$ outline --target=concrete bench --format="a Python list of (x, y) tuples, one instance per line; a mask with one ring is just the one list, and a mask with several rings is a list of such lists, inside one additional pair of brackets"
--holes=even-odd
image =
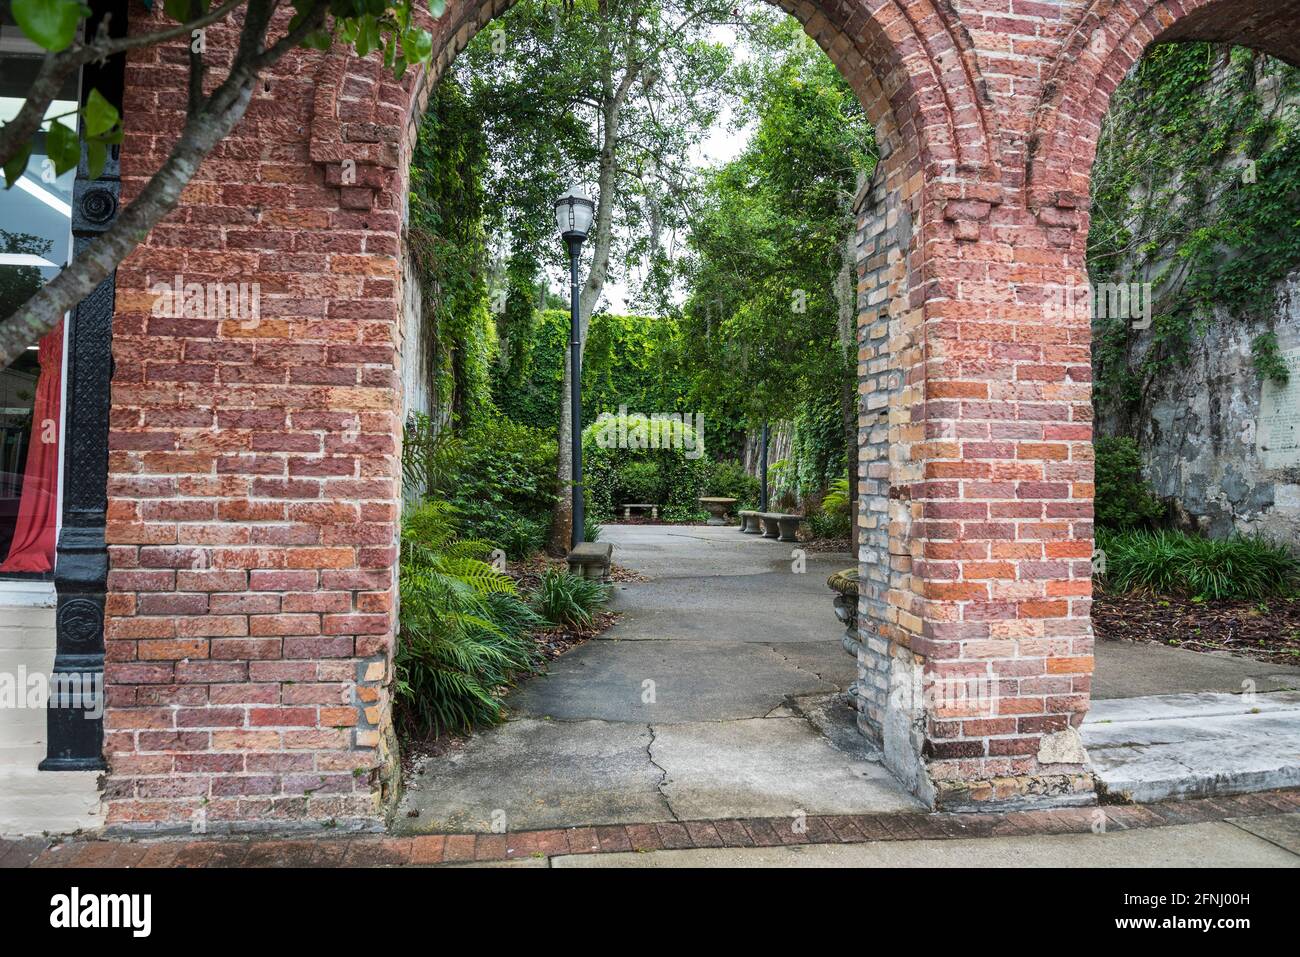
[(742, 533), (751, 534), (762, 534), (762, 529), (758, 511), (752, 510), (742, 510), (738, 512), (740, 524), (739, 529)]
[(805, 520), (803, 516), (783, 513), (774, 513), (760, 512), (757, 517), (761, 520), (764, 538), (776, 539), (783, 542), (794, 542), (798, 540), (797, 535), (799, 524)]
[(584, 578), (603, 580), (609, 578), (612, 555), (613, 544), (608, 542), (582, 542), (572, 549), (567, 558), (569, 571)]
[(628, 518), (632, 517), (632, 510), (636, 510), (639, 512), (649, 511), (653, 520), (658, 520), (658, 505), (647, 503), (626, 503), (622, 506), (624, 518)]

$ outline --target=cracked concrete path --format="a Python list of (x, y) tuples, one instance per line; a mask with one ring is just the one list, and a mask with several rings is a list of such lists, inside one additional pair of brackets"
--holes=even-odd
[(733, 527), (609, 526), (601, 537), (615, 543), (614, 561), (650, 579), (617, 584), (610, 604), (623, 618), (605, 634), (553, 661), (549, 674), (526, 681), (507, 698), (510, 721), (476, 734), (451, 753), (428, 759), (416, 770), (393, 826), (402, 833), (509, 830), (700, 819), (913, 810), (920, 807), (879, 764), (878, 756), (856, 729), (844, 693), (856, 674), (854, 661), (843, 649), (825, 578), (851, 562), (848, 554), (791, 554), (795, 546), (740, 533)]

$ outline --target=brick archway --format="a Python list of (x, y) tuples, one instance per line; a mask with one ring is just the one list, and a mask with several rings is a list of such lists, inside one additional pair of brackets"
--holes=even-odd
[[(392, 756), (389, 721), (401, 393), (402, 212), (411, 144), (433, 75), (392, 82), (377, 62), (303, 52), (272, 75), (242, 124), (205, 164), (181, 207), (119, 271), (110, 467), (107, 757), (110, 826), (210, 826), (331, 818), (364, 824), (381, 814)], [(916, 477), (906, 402), (919, 403), (925, 368), (925, 222), (969, 189), (952, 185), (931, 197), (926, 183), (974, 177), (976, 193), (990, 193), (998, 177), (967, 34), (925, 0), (788, 6), (859, 91), (885, 154), (862, 221), (881, 223), (864, 241), (860, 272), (864, 384), (864, 471), (882, 479), (867, 509), (890, 513), (872, 563), (885, 571), (868, 612), (893, 653), (906, 657), (909, 634), (888, 609), (916, 587), (908, 574), (907, 483)], [(166, 121), (156, 114), (182, 80), (159, 50), (138, 53), (127, 92), (124, 191), (128, 200), (166, 144)], [(151, 285), (183, 272), (187, 281), (250, 273), (263, 284), (263, 318), (255, 323), (192, 321), (150, 315)], [(455, 3), (434, 27), (438, 71), (507, 3)], [(882, 738), (882, 712), (864, 708), (864, 725)]]
[[(262, 826), (328, 820), (370, 827), (381, 817), (393, 766), (388, 699), (393, 643), (401, 391), (402, 211), (412, 134), (434, 76), (393, 83), (375, 62), (302, 50), (271, 75), (237, 130), (206, 160), (178, 208), (118, 270), (109, 466), (106, 735), (108, 823), (119, 828)], [(1092, 435), (1088, 322), (1050, 319), (1044, 307), (1052, 287), (1083, 280), (1088, 174), (1096, 132), (1113, 86), (1153, 38), (1235, 38), (1293, 58), (1297, 0), (1172, 0), (1072, 5), (1016, 0), (996, 14), (929, 0), (783, 1), (854, 85), (877, 129), (884, 159), (861, 209), (858, 275), (862, 561), (860, 726), (882, 744), (887, 763), (914, 792), (941, 806), (1091, 802), (1093, 790), (1075, 730), (1087, 709), (1091, 682)], [(176, 50), (137, 50), (128, 62), (122, 175), (125, 202), (165, 154), (183, 109), (185, 74)], [(151, 286), (183, 275), (185, 282), (259, 281), (262, 293), (260, 320), (155, 316)], [(439, 72), (509, 0), (455, 0), (435, 26)], [(983, 689), (972, 697), (931, 693), (972, 683)], [(148, 29), (150, 16), (133, 3), (132, 30)]]

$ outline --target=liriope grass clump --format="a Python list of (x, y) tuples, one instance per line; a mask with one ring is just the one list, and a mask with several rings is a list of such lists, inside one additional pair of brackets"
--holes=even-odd
[(558, 568), (551, 568), (543, 575), (539, 587), (532, 597), (533, 607), (539, 615), (552, 624), (572, 628), (587, 628), (592, 625), (596, 611), (608, 598), (608, 589), (599, 581), (576, 576)]
[(1141, 592), (1188, 597), (1200, 601), (1225, 600), (1255, 600), (1295, 596), (1300, 578), (1300, 561), (1284, 547), (1259, 538), (1238, 535), (1221, 541), (1172, 530), (1137, 530), (1120, 532), (1097, 529), (1097, 546), (1101, 554), (1096, 566), (1103, 586), (1119, 592)]

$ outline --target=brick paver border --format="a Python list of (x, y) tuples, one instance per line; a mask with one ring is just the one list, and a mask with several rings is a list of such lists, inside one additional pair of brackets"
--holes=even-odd
[(998, 813), (884, 813), (857, 815), (811, 815), (799, 822), (789, 817), (632, 824), (500, 833), (403, 836), (376, 834), (230, 838), (164, 839), (145, 841), (74, 839), (54, 844), (42, 839), (0, 840), (0, 867), (387, 867), (506, 861), (514, 859), (672, 849), (851, 843), (1084, 833), (1219, 821), (1228, 818), (1300, 812), (1300, 788), (1255, 794), (1157, 803)]

